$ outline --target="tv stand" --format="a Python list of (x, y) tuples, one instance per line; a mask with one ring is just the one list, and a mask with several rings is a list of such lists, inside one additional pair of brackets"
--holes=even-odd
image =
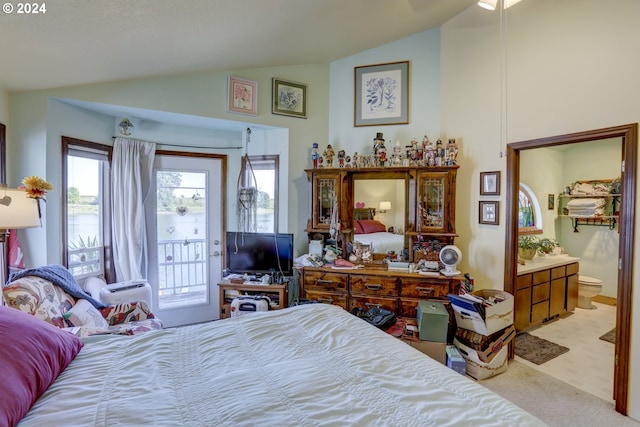
[(267, 285), (256, 283), (232, 283), (227, 280), (223, 280), (218, 284), (220, 295), (219, 299), (220, 305), (220, 311), (219, 315), (220, 319), (230, 318), (230, 306), (231, 302), (236, 295), (232, 295), (227, 291), (235, 291), (243, 295), (263, 295), (268, 296), (271, 300), (271, 309), (282, 309), (288, 307), (288, 288), (287, 283), (281, 284), (273, 284)]

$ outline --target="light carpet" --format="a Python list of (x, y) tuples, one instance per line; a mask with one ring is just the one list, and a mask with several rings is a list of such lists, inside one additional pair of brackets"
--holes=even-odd
[(516, 361), (512, 359), (509, 363), (507, 371), (494, 377), (478, 382), (537, 417), (544, 422), (553, 427), (576, 426), (605, 426), (628, 427), (640, 427), (640, 422), (615, 412), (614, 405), (589, 393), (585, 392), (559, 380)]

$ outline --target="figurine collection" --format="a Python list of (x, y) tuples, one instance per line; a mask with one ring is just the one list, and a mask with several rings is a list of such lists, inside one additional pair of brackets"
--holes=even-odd
[(344, 149), (336, 152), (330, 143), (320, 154), (318, 143), (313, 142), (311, 156), (313, 168), (359, 168), (382, 167), (431, 166), (451, 166), (457, 164), (458, 149), (454, 138), (448, 139), (446, 148), (440, 138), (434, 145), (425, 134), (421, 142), (416, 138), (412, 138), (409, 145), (402, 147), (398, 139), (390, 150), (386, 148), (383, 133), (378, 132), (373, 140), (373, 146), (370, 154), (361, 154), (354, 152), (352, 156), (347, 155)]

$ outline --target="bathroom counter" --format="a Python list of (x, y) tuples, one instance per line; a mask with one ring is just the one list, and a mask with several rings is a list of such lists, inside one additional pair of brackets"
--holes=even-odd
[(555, 255), (537, 256), (532, 259), (534, 260), (525, 260), (525, 265), (517, 264), (517, 275), (521, 275), (538, 271), (566, 265), (579, 261), (581, 258), (570, 256), (566, 254), (561, 254), (559, 255)]
[(574, 311), (578, 301), (579, 263), (579, 258), (566, 255), (536, 257), (532, 260), (526, 261), (526, 265), (518, 265), (515, 289), (515, 305), (514, 321), (515, 327), (518, 332), (537, 326), (547, 321)]

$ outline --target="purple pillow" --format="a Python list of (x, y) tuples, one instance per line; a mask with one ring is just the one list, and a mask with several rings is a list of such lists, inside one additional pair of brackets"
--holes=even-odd
[(70, 333), (55, 327), (36, 317), (13, 308), (0, 306), (0, 379), (0, 425), (14, 426), (23, 418), (35, 402), (76, 356), (83, 345), (79, 338)]

